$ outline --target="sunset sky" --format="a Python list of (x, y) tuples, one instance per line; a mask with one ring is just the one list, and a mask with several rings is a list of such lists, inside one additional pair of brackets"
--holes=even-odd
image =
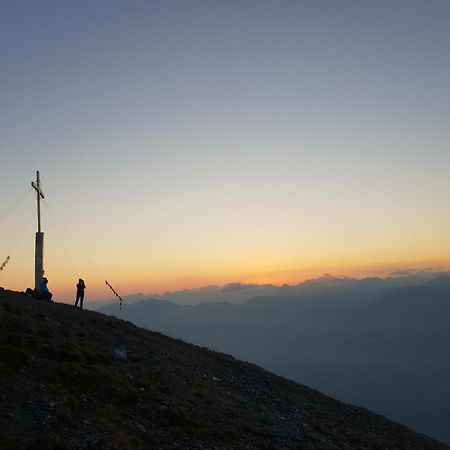
[[(9, 253), (12, 259), (0, 275), (0, 286), (20, 290), (33, 285), (34, 262), (35, 200), (30, 184), (40, 169), (46, 201), (42, 208), (45, 237), (45, 271), (57, 299), (71, 300), (78, 277), (86, 279), (86, 299), (111, 297), (103, 282), (104, 277), (123, 295), (136, 292), (150, 293), (231, 282), (294, 283), (325, 273), (356, 276), (381, 275), (403, 268), (450, 268), (450, 2), (446, 0), (320, 0), (60, 1), (5, 1), (0, 3), (0, 265)], [(7, 214), (1, 215), (29, 189), (29, 194)]]

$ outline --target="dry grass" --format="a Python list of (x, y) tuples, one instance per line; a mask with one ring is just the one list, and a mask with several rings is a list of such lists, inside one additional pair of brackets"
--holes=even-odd
[[(290, 412), (307, 404), (307, 411), (317, 410), (321, 413), (309, 421), (308, 448), (321, 448), (323, 435), (330, 435), (329, 417), (333, 418), (335, 441), (344, 440), (352, 447), (377, 448), (414, 448), (442, 448), (431, 443), (428, 447), (409, 431), (373, 416), (366, 418), (384, 438), (375, 440), (373, 432), (360, 427), (362, 410), (352, 410), (315, 392), (223, 355), (140, 329), (117, 319), (59, 304), (42, 303), (12, 294), (9, 300), (0, 299), (0, 403), (2, 410), (11, 412), (9, 416), (0, 414), (0, 430), (9, 430), (0, 434), (0, 449), (66, 450), (73, 448), (76, 441), (83, 448), (93, 448), (92, 438), (100, 443), (98, 448), (124, 450), (167, 448), (274, 449), (298, 446), (299, 419)], [(126, 349), (129, 355), (126, 362), (114, 360), (114, 349)], [(346, 420), (339, 420), (336, 411), (345, 411)]]

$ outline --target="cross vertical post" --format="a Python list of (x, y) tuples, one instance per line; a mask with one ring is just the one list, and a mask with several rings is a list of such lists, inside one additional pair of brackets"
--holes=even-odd
[(40, 286), (44, 272), (43, 259), (44, 234), (41, 230), (40, 199), (44, 199), (44, 195), (41, 189), (40, 182), (40, 174), (37, 170), (37, 177), (36, 182), (31, 183), (32, 187), (36, 190), (37, 196), (37, 205), (38, 227), (38, 231), (36, 232), (35, 251), (35, 289), (38, 290)]

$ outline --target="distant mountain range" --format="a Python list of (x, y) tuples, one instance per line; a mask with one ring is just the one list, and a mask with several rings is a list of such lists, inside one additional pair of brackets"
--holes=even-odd
[[(423, 271), (419, 272), (401, 272), (397, 275), (386, 278), (371, 277), (359, 279), (343, 276), (336, 277), (328, 274), (293, 285), (285, 284), (281, 286), (265, 284), (230, 283), (223, 286), (212, 285), (194, 289), (187, 289), (159, 294), (145, 294), (139, 293), (125, 296), (124, 300), (129, 304), (142, 300), (153, 299), (164, 300), (184, 305), (188, 304), (193, 305), (203, 303), (219, 303), (224, 302), (236, 304), (242, 303), (259, 296), (294, 296), (305, 295), (312, 296), (345, 292), (352, 290), (361, 290), (385, 292), (396, 287), (405, 286), (417, 286), (432, 282), (444, 288), (445, 282), (450, 288), (450, 276), (448, 272)], [(115, 303), (115, 299), (93, 301), (87, 305), (91, 310), (96, 310), (105, 305)]]
[[(368, 408), (450, 444), (448, 421), (450, 414), (450, 274), (439, 274), (432, 278), (415, 274), (410, 276), (356, 280), (351, 278), (327, 276), (294, 286), (229, 285), (222, 288), (213, 287), (194, 291), (184, 291), (126, 304), (120, 312), (116, 303), (102, 307), (99, 312), (115, 315), (150, 329), (233, 355), (241, 359), (256, 363), (274, 372), (315, 388), (338, 399)], [(199, 304), (181, 305), (165, 299), (190, 299), (193, 304), (195, 291), (202, 300)], [(208, 291), (212, 302), (206, 303)], [(252, 298), (243, 299), (256, 292)]]

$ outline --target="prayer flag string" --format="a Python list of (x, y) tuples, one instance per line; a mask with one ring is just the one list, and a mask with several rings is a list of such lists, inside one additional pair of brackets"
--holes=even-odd
[(9, 257), (8, 255), (4, 262), (0, 265), (0, 271), (3, 271), (10, 259), (10, 255)]
[(105, 280), (106, 285), (110, 288), (116, 297), (118, 297), (118, 298), (120, 302), (120, 309), (122, 309), (122, 304), (123, 300), (122, 298), (108, 282), (108, 281)]

